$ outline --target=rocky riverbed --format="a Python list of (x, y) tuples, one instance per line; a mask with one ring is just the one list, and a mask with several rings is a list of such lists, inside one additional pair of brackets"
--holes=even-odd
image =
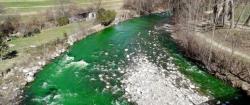
[(126, 68), (125, 73), (123, 81), (122, 79), (123, 87), (125, 90), (125, 97), (129, 99), (128, 100), (136, 103), (139, 105), (191, 105), (195, 104), (195, 105), (203, 103), (209, 100), (211, 98), (210, 97), (202, 95), (196, 91), (198, 87), (197, 87), (187, 79), (179, 72), (177, 67), (171, 62), (173, 58), (169, 57), (167, 65), (167, 69), (160, 68), (156, 65), (150, 62), (145, 56), (142, 55), (137, 57), (133, 58), (133, 62), (136, 62), (127, 69)]

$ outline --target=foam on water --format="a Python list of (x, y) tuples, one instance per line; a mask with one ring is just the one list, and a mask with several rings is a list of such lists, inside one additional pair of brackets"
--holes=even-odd
[(84, 62), (86, 61), (81, 60), (79, 61), (74, 62), (74, 61), (69, 63), (69, 64), (66, 65), (66, 68), (72, 67), (83, 68), (89, 65), (87, 64), (89, 63)]
[(61, 100), (62, 98), (62, 96), (60, 95), (48, 95), (45, 97), (38, 97), (33, 99), (33, 101), (41, 103), (45, 103), (47, 105), (63, 105), (57, 102), (59, 101), (55, 101), (51, 102), (51, 100)]
[(67, 55), (66, 54), (63, 58), (62, 62), (65, 63), (66, 63), (70, 62), (74, 60), (74, 57), (72, 57)]

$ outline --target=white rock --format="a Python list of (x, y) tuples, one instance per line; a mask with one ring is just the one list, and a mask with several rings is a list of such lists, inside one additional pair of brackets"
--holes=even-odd
[(24, 74), (25, 73), (28, 73), (30, 71), (27, 69), (23, 69)]
[[(129, 100), (135, 102), (139, 105), (187, 105), (200, 104), (204, 102), (208, 101), (208, 97), (198, 94), (195, 90), (191, 89), (187, 89), (184, 87), (177, 88), (175, 85), (175, 81), (173, 81), (177, 78), (186, 78), (178, 71), (176, 71), (172, 73), (165, 77), (165, 76), (158, 71), (165, 71), (160, 68), (147, 60), (148, 59), (144, 56), (140, 56), (136, 59), (132, 59), (136, 62), (126, 69), (125, 77), (121, 82), (125, 85), (121, 86), (125, 89), (125, 97)], [(190, 81), (186, 79), (182, 79), (181, 82), (190, 85), (191, 87), (195, 87)], [(169, 63), (170, 67), (168, 68), (174, 68), (173, 64)]]
[(191, 88), (195, 88), (195, 86), (191, 84), (190, 87)]
[(217, 105), (221, 104), (221, 101), (217, 101), (216, 105), (217, 103)]
[(29, 77), (26, 77), (26, 81), (29, 82), (31, 82), (35, 79), (31, 76), (27, 76)]
[(8, 89), (8, 87), (2, 87), (3, 91), (4, 90)]

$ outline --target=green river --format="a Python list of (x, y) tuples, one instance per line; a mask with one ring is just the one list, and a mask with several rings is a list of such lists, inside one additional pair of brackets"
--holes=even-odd
[(229, 105), (229, 104), (238, 105), (247, 105), (247, 102), (245, 98), (239, 90), (234, 88), (222, 81), (212, 76), (205, 72), (205, 69), (200, 68), (190, 61), (181, 55), (172, 39), (170, 37), (168, 32), (153, 32), (156, 25), (168, 19), (169, 14), (163, 13), (161, 14), (154, 14), (125, 21), (88, 36), (88, 37), (75, 43), (69, 50), (46, 65), (36, 76), (36, 80), (26, 86), (24, 94), (25, 97), (22, 104), (27, 105), (114, 105), (129, 105), (137, 104), (134, 102), (129, 102), (124, 96), (125, 92), (120, 81), (123, 79), (123, 74), (122, 70), (126, 68), (133, 63), (129, 58), (142, 54), (146, 55), (150, 62), (152, 62), (159, 66), (165, 67), (163, 62), (159, 62), (159, 57), (161, 61), (163, 61), (172, 56), (175, 64), (179, 67), (179, 71), (199, 87), (198, 91), (202, 94), (214, 97), (213, 103), (220, 101), (220, 104)]

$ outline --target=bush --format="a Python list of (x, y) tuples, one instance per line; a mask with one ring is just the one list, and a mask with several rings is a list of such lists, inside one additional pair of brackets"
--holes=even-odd
[(69, 24), (69, 20), (68, 17), (64, 16), (65, 17), (61, 17), (57, 19), (57, 22), (59, 26), (61, 26)]
[(33, 36), (33, 33), (30, 31), (28, 31), (24, 33), (24, 37), (29, 37)]
[(40, 33), (40, 29), (38, 28), (34, 28), (33, 33), (36, 34)]
[(19, 22), (20, 18), (17, 16), (8, 16), (8, 17), (4, 19), (2, 24), (0, 26), (0, 31), (4, 34), (9, 35), (14, 33), (17, 32), (18, 29), (20, 25), (20, 20)]
[(101, 23), (101, 24), (106, 26), (113, 22), (114, 21), (116, 16), (116, 12), (111, 10), (106, 10), (102, 8), (98, 10), (97, 15), (97, 21)]
[(3, 56), (5, 57), (1, 58), (4, 60), (7, 59), (11, 59), (17, 56), (18, 52), (15, 50), (10, 52)]
[(39, 34), (40, 33), (40, 29), (38, 28), (34, 28), (29, 30), (28, 28), (26, 32), (24, 32), (24, 37), (30, 37), (35, 35), (33, 34)]
[(7, 38), (6, 34), (4, 34), (0, 32), (0, 61), (3, 59), (3, 55), (4, 56), (7, 54), (8, 50), (9, 46), (8, 48), (7, 42)]

